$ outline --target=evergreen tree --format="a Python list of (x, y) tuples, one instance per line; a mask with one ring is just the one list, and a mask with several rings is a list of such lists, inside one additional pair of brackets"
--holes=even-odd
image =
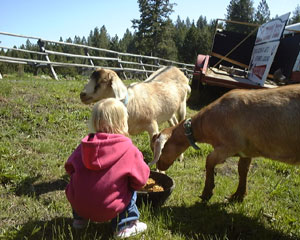
[[(227, 12), (226, 19), (229, 20), (237, 21), (242, 22), (251, 23), (255, 20), (253, 20), (254, 12), (253, 1), (251, 0), (231, 0), (229, 5), (227, 8)], [(231, 31), (243, 33), (248, 33), (254, 28), (252, 27), (246, 27), (248, 26), (232, 23), (226, 23), (226, 30)]]
[(111, 38), (110, 43), (110, 50), (116, 51), (120, 51), (119, 39), (117, 35), (115, 35), (115, 36)]
[(93, 31), (91, 30), (89, 35), (87, 39), (87, 43), (89, 46), (93, 46)]
[(106, 25), (103, 25), (100, 30), (99, 39), (99, 43), (98, 47), (101, 48), (105, 49), (109, 49), (110, 43), (110, 38), (105, 26)]
[(100, 48), (100, 32), (98, 27), (96, 27), (95, 26), (94, 31), (90, 31), (90, 36), (89, 34), (88, 41), (89, 45), (95, 47)]
[(81, 41), (82, 46), (83, 45), (87, 45), (88, 43), (85, 37), (83, 36), (82, 40)]
[[(84, 50), (83, 48), (79, 47), (73, 47), (73, 51), (72, 54), (83, 55), (85, 55)], [(82, 43), (82, 41), (80, 37), (79, 36), (75, 36), (73, 42), (75, 44), (81, 45)], [(77, 63), (83, 64), (84, 62), (84, 60), (79, 58), (76, 58), (74, 59), (76, 64)]]
[(205, 17), (201, 15), (198, 20), (196, 25), (198, 29), (202, 29), (206, 27), (207, 26), (207, 22), (206, 17)]
[(298, 4), (295, 10), (294, 9), (293, 15), (290, 21), (290, 24), (299, 23), (300, 23), (300, 7)]
[(183, 61), (188, 63), (195, 62), (196, 59), (198, 54), (201, 53), (199, 39), (200, 39), (199, 28), (198, 30), (193, 22), (186, 35), (183, 46), (184, 52), (182, 52), (182, 56), (181, 56)]
[(189, 17), (187, 17), (186, 20), (186, 24), (187, 28), (191, 28), (192, 26), (192, 24)]
[(171, 20), (166, 21), (165, 30), (162, 32), (161, 39), (158, 44), (157, 46), (157, 50), (159, 54), (159, 57), (171, 60), (177, 60), (177, 50), (176, 45), (173, 39), (174, 34), (175, 30)]
[(123, 36), (119, 43), (121, 52), (136, 53), (135, 48), (134, 39), (134, 35), (128, 30), (130, 29), (126, 29), (126, 31)]
[(177, 59), (180, 61), (182, 61), (182, 56), (184, 53), (185, 52), (184, 47), (184, 42), (186, 35), (188, 31), (188, 28), (185, 23), (183, 19), (182, 21), (178, 15), (175, 25), (175, 29), (174, 40), (178, 54)]
[(261, 2), (259, 4), (255, 13), (255, 16), (254, 21), (259, 24), (262, 24), (268, 22), (270, 19), (270, 12), (269, 7), (266, 1), (267, 0), (261, 0)]
[(172, 12), (173, 4), (169, 4), (169, 0), (138, 0), (140, 13), (140, 19), (132, 19), (133, 27), (136, 31), (137, 41), (137, 47), (141, 54), (159, 56), (158, 45), (162, 46), (161, 42), (163, 41), (162, 37), (165, 31), (169, 31), (170, 24), (168, 24), (169, 16)]
[(209, 54), (215, 29), (214, 26), (209, 25), (207, 22), (206, 17), (202, 16), (200, 16), (197, 22), (197, 28), (199, 31), (199, 41), (198, 39), (199, 49), (201, 54)]
[[(99, 27), (95, 27), (94, 31), (90, 31), (90, 34), (88, 38), (88, 45), (98, 48), (109, 49), (110, 45), (110, 38), (107, 32), (105, 25), (103, 25), (99, 31)], [(90, 51), (90, 55), (97, 56), (102, 55), (100, 56), (104, 56), (107, 54), (98, 51), (96, 50), (92, 51)]]

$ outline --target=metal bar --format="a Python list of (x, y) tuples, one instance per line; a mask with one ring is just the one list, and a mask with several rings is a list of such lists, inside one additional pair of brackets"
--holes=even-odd
[(213, 67), (217, 66), (220, 62), (221, 62), (227, 57), (235, 50), (245, 41), (256, 31), (257, 31), (258, 27), (257, 25), (256, 28), (251, 32), (240, 42), (231, 50), (223, 57), (225, 58), (221, 58)]
[(220, 21), (224, 21), (229, 23), (233, 23), (237, 24), (250, 26), (257, 27), (262, 26), (259, 24), (250, 23), (237, 21), (232, 20), (220, 19), (218, 17), (217, 21), (220, 20)]
[(29, 64), (27, 62), (23, 61), (14, 60), (6, 59), (2, 59), (0, 55), (0, 62), (12, 63), (21, 64)]
[(156, 66), (158, 65), (146, 64), (142, 63), (142, 64), (139, 62), (134, 62), (124, 61), (120, 60), (119, 62), (125, 64), (137, 65), (141, 66), (141, 65), (150, 67), (154, 67), (158, 68), (162, 66), (163, 66), (165, 65)]
[(28, 36), (17, 34), (10, 33), (4, 32), (0, 32), (0, 34), (9, 36), (18, 37), (25, 38), (30, 39), (28, 38), (32, 39), (36, 39), (37, 40), (41, 38), (36, 37)]
[(42, 52), (33, 51), (22, 49), (13, 48), (2, 46), (0, 46), (0, 50), (1, 48), (4, 49), (15, 51), (30, 53), (42, 55), (46, 55), (46, 53)]
[[(78, 67), (97, 68), (102, 68), (109, 69), (117, 71), (124, 71), (143, 72), (147, 71), (145, 72), (151, 73), (155, 71), (139, 69), (127, 68), (120, 68), (101, 66), (93, 66), (85, 64), (64, 63), (58, 62), (51, 62), (51, 66), (52, 65), (56, 67)], [(33, 63), (34, 64), (38, 63), (41, 64), (49, 65), (49, 62), (47, 61), (37, 60), (18, 58), (8, 57), (4, 56), (0, 56), (0, 61), (5, 62), (11, 62), (23, 64)]]
[(212, 56), (219, 58), (219, 59), (224, 60), (231, 63), (241, 67), (244, 68), (248, 68), (248, 65), (242, 63), (235, 60), (229, 58), (220, 54), (212, 52), (211, 55)]
[(87, 53), (88, 55), (87, 56), (74, 54), (67, 53), (63, 53), (49, 50), (45, 50), (45, 53), (54, 55), (58, 55), (62, 56), (78, 58), (90, 59), (99, 60), (113, 61), (117, 61), (120, 59), (118, 58), (102, 57), (91, 56)]

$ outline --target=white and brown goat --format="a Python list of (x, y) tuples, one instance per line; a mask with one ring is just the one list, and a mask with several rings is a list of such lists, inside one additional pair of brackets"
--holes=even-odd
[(184, 119), (186, 114), (186, 102), (187, 96), (190, 91), (189, 81), (182, 71), (175, 67), (163, 67), (150, 75), (150, 77), (143, 82), (133, 83), (127, 88), (122, 81), (114, 71), (106, 69), (98, 69), (93, 72), (89, 81), (85, 86), (83, 90), (80, 94), (81, 101), (86, 104), (95, 102), (105, 98), (113, 97), (123, 101), (127, 108), (129, 119), (128, 118), (129, 134), (131, 135), (135, 135), (145, 131), (149, 132), (150, 140), (153, 135), (159, 132), (158, 124), (169, 120), (170, 125), (172, 126), (178, 123), (176, 115), (178, 115), (180, 121)]
[[(201, 110), (191, 118), (191, 129), (195, 142), (212, 144), (214, 150), (207, 156), (206, 163), (206, 173), (205, 186), (201, 198), (204, 200), (209, 200), (213, 194), (214, 184), (214, 169), (216, 165), (225, 162), (226, 158), (233, 156), (239, 156), (238, 168), (239, 178), (239, 183), (236, 192), (231, 196), (230, 200), (235, 200), (242, 201), (247, 192), (247, 175), (252, 158), (261, 156), (286, 163), (295, 165), (300, 164), (300, 84), (269, 89), (249, 90), (232, 90)], [(167, 170), (172, 164), (176, 158), (188, 148), (190, 144), (185, 134), (184, 123), (187, 121), (182, 121), (178, 125), (162, 130), (159, 134), (154, 136), (151, 143), (152, 148), (154, 152), (154, 159), (151, 164), (155, 164), (159, 170)]]

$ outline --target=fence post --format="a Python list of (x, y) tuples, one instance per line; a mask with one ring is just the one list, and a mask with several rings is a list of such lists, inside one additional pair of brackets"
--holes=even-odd
[[(89, 53), (87, 48), (84, 49), (86, 55), (89, 57), (90, 57)], [(92, 66), (94, 66), (94, 64), (91, 58), (89, 58), (89, 61)]]
[[(120, 57), (119, 59), (119, 54), (117, 55), (119, 67), (123, 69), (123, 66), (122, 65), (120, 61), (119, 62)], [(125, 72), (123, 71), (125, 70), (122, 70), (123, 75), (126, 80), (127, 80), (127, 77)]]
[[(158, 66), (159, 69), (160, 66), (160, 60), (159, 59), (155, 59), (154, 64)], [(152, 66), (152, 70), (155, 70), (153, 68)]]
[[(45, 57), (47, 61), (48, 63), (49, 61), (49, 66), (52, 74), (55, 80), (58, 80), (58, 78), (54, 69), (49, 58), (48, 54), (46, 54)], [(40, 48), (41, 53), (42, 52), (45, 52), (45, 42), (44, 42), (40, 39), (39, 38), (38, 42), (37, 42)]]
[(142, 66), (143, 71), (144, 70), (146, 77), (147, 79), (148, 77), (148, 75), (146, 70), (142, 61), (142, 57), (138, 58), (140, 59), (140, 63)]

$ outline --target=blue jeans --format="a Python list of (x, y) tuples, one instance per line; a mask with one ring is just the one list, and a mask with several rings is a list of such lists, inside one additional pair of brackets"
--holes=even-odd
[(130, 202), (124, 211), (119, 214), (114, 218), (111, 221), (112, 227), (114, 231), (119, 231), (123, 229), (133, 221), (138, 220), (140, 216), (139, 210), (138, 209), (136, 205), (137, 194), (136, 191), (134, 191)]
[[(131, 222), (139, 219), (140, 214), (136, 205), (137, 194), (136, 191), (133, 191), (132, 199), (124, 211), (119, 214), (114, 218), (111, 220), (111, 224), (114, 231), (119, 231), (121, 230), (131, 223)], [(73, 218), (77, 220), (83, 220), (82, 216), (81, 218), (73, 209)]]

